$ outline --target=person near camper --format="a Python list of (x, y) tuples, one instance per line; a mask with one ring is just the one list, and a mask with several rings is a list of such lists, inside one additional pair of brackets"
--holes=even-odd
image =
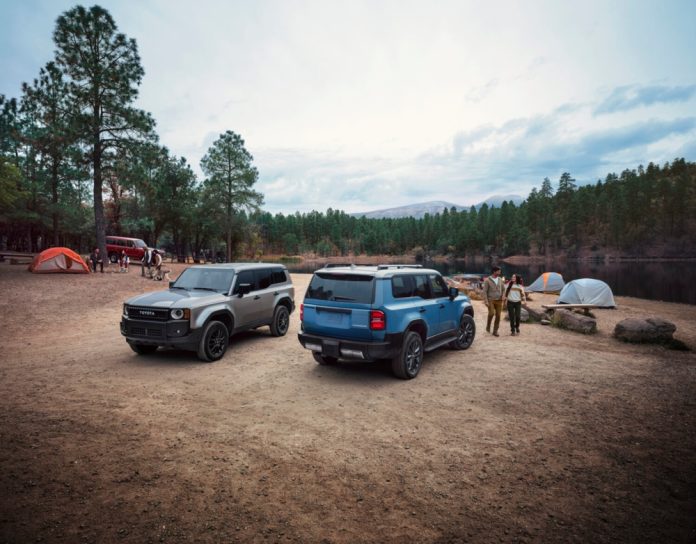
[(103, 267), (103, 260), (98, 247), (95, 247), (89, 258), (92, 266), (92, 270), (95, 274), (97, 270), (97, 265), (101, 266), (100, 267), (100, 272), (102, 273), (104, 272)]
[(520, 335), (521, 308), (522, 302), (526, 300), (526, 295), (523, 284), (522, 277), (518, 274), (514, 274), (507, 286), (504, 298), (507, 302), (507, 309), (510, 322), (511, 336)]
[(148, 277), (151, 277), (151, 269), (153, 253), (151, 248), (146, 248), (141, 261), (141, 277), (145, 277), (145, 269), (147, 266), (148, 273)]
[(488, 313), (486, 331), (490, 333), (491, 323), (495, 317), (493, 332), (493, 336), (499, 336), (498, 331), (501, 317), (504, 293), (505, 287), (503, 278), (501, 276), (501, 268), (493, 265), (491, 275), (484, 280), (482, 292), (483, 300), (488, 309)]
[(154, 279), (161, 282), (162, 278), (161, 269), (163, 261), (160, 251), (156, 250), (153, 250), (152, 265), (155, 270), (154, 275)]

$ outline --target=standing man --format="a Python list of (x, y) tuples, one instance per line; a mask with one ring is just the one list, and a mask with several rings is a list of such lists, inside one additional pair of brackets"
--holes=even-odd
[(145, 266), (148, 270), (148, 277), (151, 277), (150, 269), (152, 261), (152, 248), (146, 248), (141, 261), (141, 277), (145, 277)]
[(501, 316), (503, 302), (504, 288), (504, 283), (501, 277), (501, 267), (493, 266), (491, 275), (484, 281), (483, 288), (483, 300), (488, 308), (487, 326), (486, 331), (490, 333), (491, 322), (495, 316), (493, 335), (497, 337)]

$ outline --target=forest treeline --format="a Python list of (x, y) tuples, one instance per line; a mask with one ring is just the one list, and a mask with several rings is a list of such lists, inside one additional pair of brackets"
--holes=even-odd
[(76, 7), (59, 16), (54, 33), (55, 54), (32, 82), (23, 84), (20, 98), (0, 97), (0, 246), (4, 249), (35, 252), (58, 244), (84, 252), (96, 245), (104, 250), (105, 234), (132, 236), (181, 256), (211, 251), (229, 259), (310, 253), (322, 256), (357, 254), (443, 254), (459, 257), (485, 254), (508, 255), (516, 254), (577, 255), (589, 251), (673, 257), (695, 256), (696, 164), (679, 158), (662, 166), (653, 163), (607, 176), (593, 184), (579, 186), (568, 172), (554, 184), (545, 178), (519, 206), (507, 201), (500, 206), (452, 210), (423, 218), (377, 219), (358, 218), (335, 209), (286, 215), (263, 212), (263, 195), (253, 189), (259, 174), (241, 136), (227, 129), (199, 160), (205, 179), (199, 180), (185, 157), (177, 157), (159, 143), (153, 116), (133, 106), (144, 74), (135, 41), (118, 32), (114, 19), (102, 7)]
[(695, 256), (696, 249), (696, 163), (676, 159), (661, 167), (652, 163), (647, 166), (608, 175), (594, 184), (579, 186), (569, 173), (562, 174), (555, 187), (547, 177), (520, 205), (504, 201), (500, 207), (483, 206), (466, 210), (451, 209), (425, 218), (370, 219), (358, 218), (336, 210), (289, 215), (258, 213), (249, 218), (249, 228), (259, 239), (259, 246), (264, 252), (292, 254), (312, 251), (322, 256), (356, 254), (388, 254), (399, 255), (409, 253), (462, 257), (493, 254), (503, 256), (521, 254), (578, 256), (582, 253), (608, 251), (638, 256), (657, 252), (664, 257)]

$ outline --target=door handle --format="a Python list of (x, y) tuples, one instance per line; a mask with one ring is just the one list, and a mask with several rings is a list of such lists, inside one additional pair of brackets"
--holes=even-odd
[(441, 309), (445, 307), (445, 305), (441, 303), (439, 306), (440, 309), (441, 307)]
[(419, 313), (425, 313), (426, 311), (426, 309), (424, 308), (420, 308), (419, 311)]
[(279, 291), (278, 293), (277, 291), (273, 293), (274, 296), (278, 296), (279, 295)]
[(256, 295), (254, 298), (254, 300), (257, 300), (261, 298), (259, 295)]

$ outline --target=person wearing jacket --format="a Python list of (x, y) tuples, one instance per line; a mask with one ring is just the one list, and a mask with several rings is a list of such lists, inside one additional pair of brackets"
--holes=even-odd
[(486, 331), (490, 333), (491, 322), (495, 316), (493, 332), (493, 336), (499, 336), (498, 331), (501, 317), (505, 287), (503, 279), (501, 276), (501, 271), (500, 267), (494, 266), (490, 276), (484, 280), (482, 296), (488, 310), (487, 324)]
[(505, 295), (505, 299), (507, 300), (507, 307), (510, 323), (512, 336), (519, 335), (520, 331), (521, 309), (522, 301), (526, 301), (526, 294), (523, 286), (523, 282), (521, 276), (517, 274), (513, 274), (512, 278), (508, 284)]

